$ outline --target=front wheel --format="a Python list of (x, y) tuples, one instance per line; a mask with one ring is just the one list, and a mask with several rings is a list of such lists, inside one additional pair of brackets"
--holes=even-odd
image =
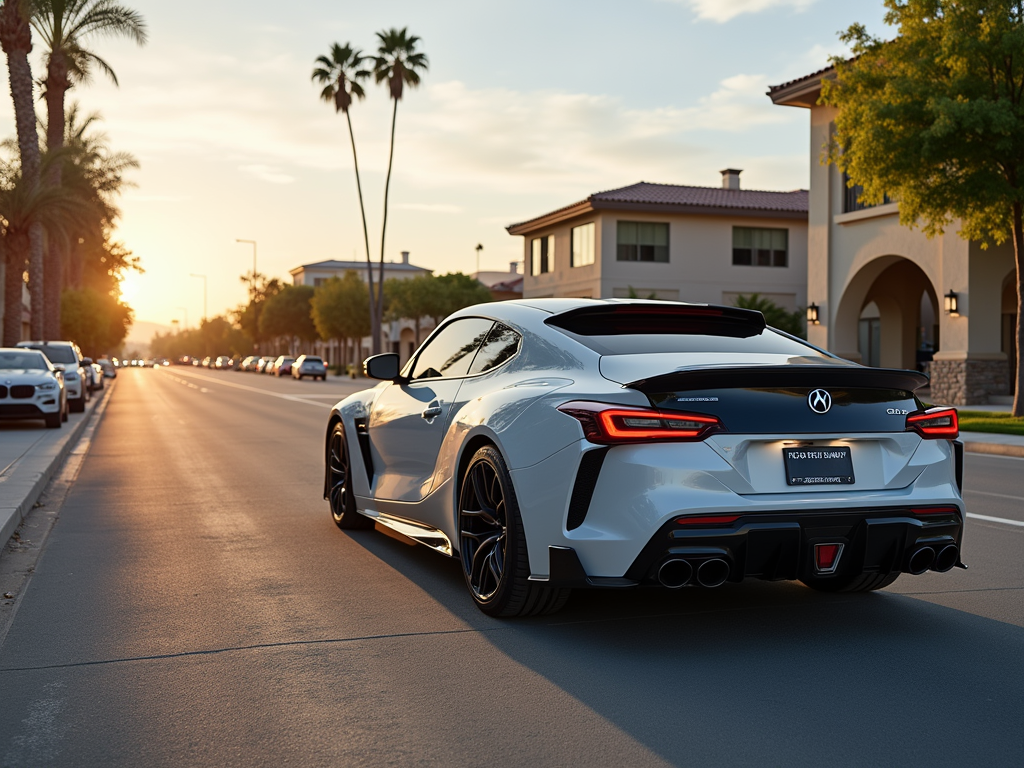
[(44, 415), (45, 425), (47, 428), (54, 429), (60, 428), (62, 424), (62, 413), (59, 411), (55, 413), (48, 413)]
[(70, 401), (70, 409), (72, 412), (81, 413), (85, 411), (86, 403), (86, 398), (84, 394), (80, 397)]
[(373, 521), (357, 512), (355, 498), (351, 483), (351, 462), (343, 425), (339, 422), (334, 427), (329, 438), (327, 450), (328, 499), (335, 524), (342, 529), (367, 529), (373, 527)]
[(466, 584), (477, 606), (486, 614), (497, 617), (525, 616), (554, 613), (566, 603), (570, 594), (570, 589), (553, 589), (528, 580), (530, 573), (526, 540), (519, 509), (509, 473), (501, 454), (492, 446), (485, 446), (475, 453), (463, 478), (459, 499), (459, 548)]

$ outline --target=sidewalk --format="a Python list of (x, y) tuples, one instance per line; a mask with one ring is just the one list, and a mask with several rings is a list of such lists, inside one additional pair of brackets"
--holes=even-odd
[(74, 447), (89, 422), (104, 409), (116, 379), (107, 381), (104, 389), (93, 397), (82, 414), (70, 414), (68, 422), (59, 429), (46, 429), (40, 421), (36, 430), (32, 422), (0, 422), (0, 548), (4, 545), (34, 505), (50, 480), (60, 469), (66, 457)]

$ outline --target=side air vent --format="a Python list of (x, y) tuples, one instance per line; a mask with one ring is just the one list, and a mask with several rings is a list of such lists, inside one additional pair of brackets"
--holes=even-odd
[(372, 486), (374, 475), (373, 465), (366, 418), (356, 418), (354, 421), (361, 453), (366, 471), (368, 483)]
[(604, 460), (609, 448), (605, 447), (589, 451), (583, 455), (576, 477), (569, 505), (566, 528), (570, 531), (581, 526), (585, 520)]

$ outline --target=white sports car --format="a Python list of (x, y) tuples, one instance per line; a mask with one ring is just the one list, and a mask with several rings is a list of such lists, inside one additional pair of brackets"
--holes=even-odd
[(335, 405), (327, 426), (325, 496), (339, 528), (382, 527), (461, 560), (468, 589), (481, 610), (498, 617), (552, 612), (563, 605), (573, 587), (714, 586), (746, 579), (797, 580), (822, 591), (864, 591), (888, 586), (902, 573), (945, 572), (959, 565), (965, 508), (961, 495), (962, 452), (955, 409), (925, 408), (914, 392), (928, 381), (922, 373), (858, 366), (767, 326), (761, 313), (736, 308), (648, 301), (530, 299), (473, 306), (451, 315), (400, 370), (397, 354), (377, 355), (365, 361), (365, 373), (383, 382)]
[(44, 419), (47, 428), (60, 428), (63, 421), (67, 420), (68, 405), (63, 374), (39, 351), (22, 348), (0, 348), (0, 419)]

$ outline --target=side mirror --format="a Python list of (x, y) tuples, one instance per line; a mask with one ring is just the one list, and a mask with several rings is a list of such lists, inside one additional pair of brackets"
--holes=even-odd
[(64, 365), (60, 364), (54, 364), (53, 366), (57, 371), (62, 373), (66, 372), (66, 369)]
[(374, 379), (394, 381), (399, 378), (400, 365), (399, 364), (399, 355), (394, 353), (386, 353), (369, 357), (364, 361), (363, 368), (364, 375)]

